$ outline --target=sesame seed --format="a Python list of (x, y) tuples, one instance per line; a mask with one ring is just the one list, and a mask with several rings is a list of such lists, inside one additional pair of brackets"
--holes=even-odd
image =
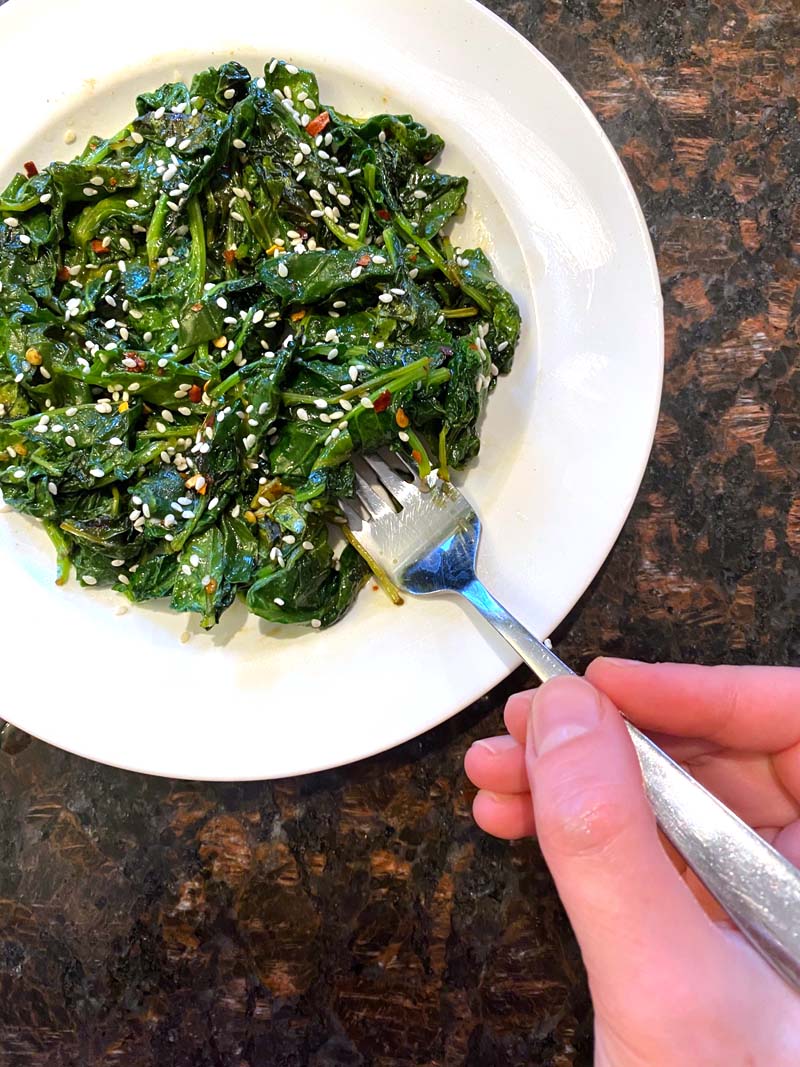
[(285, 278), (288, 276), (288, 269), (285, 263), (280, 262), (278, 266), (277, 271), (280, 277)]
[(337, 196), (339, 203), (343, 206), (350, 206), (351, 200), (348, 195), (340, 192)]
[(82, 576), (82, 581), (86, 584), (92, 586), (97, 584), (97, 578), (93, 576), (87, 574)]
[(315, 202), (321, 202), (323, 198), (319, 190), (313, 188), (309, 191), (309, 195)]
[(97, 467), (90, 469), (89, 474), (96, 478), (101, 478), (105, 476), (105, 472), (100, 468)]
[(234, 88), (230, 88), (225, 90), (223, 94), (224, 99), (229, 100), (233, 99), (236, 96)]
[(47, 488), (49, 493), (54, 496), (58, 494), (58, 489), (57, 484), (50, 480), (47, 484)]
[(359, 278), (362, 273), (363, 269), (360, 265), (355, 267), (351, 271), (351, 278), (355, 279)]
[(296, 408), (296, 414), (298, 418), (301, 421), (305, 422), (309, 420), (309, 416), (307, 412), (304, 408)]
[(190, 138), (185, 138), (179, 143), (178, 147), (180, 151), (187, 149), (191, 143)]
[(76, 447), (76, 443), (75, 438), (71, 435), (66, 435), (64, 439), (66, 444), (70, 447)]
[(378, 298), (380, 302), (387, 304), (393, 302), (393, 297), (391, 293), (381, 293)]
[(242, 150), (246, 148), (246, 144), (243, 140), (239, 138), (235, 138), (232, 143), (234, 148), (238, 150)]
[(278, 597), (276, 597), (275, 599), (274, 597), (274, 602), (277, 606), (281, 607), (285, 607), (285, 602), (282, 598)]
[(321, 620), (317, 619), (313, 619), (312, 618), (311, 623), (312, 628), (319, 629), (322, 625)]
[(41, 195), (39, 199), (41, 204), (46, 204), (50, 202), (52, 198), (52, 193), (47, 193)]
[(321, 410), (325, 410), (328, 406), (327, 401), (321, 398), (317, 398), (314, 402), (315, 407)]
[(19, 234), (19, 240), (22, 244), (27, 245), (31, 243), (31, 237), (26, 234)]
[(97, 195), (97, 189), (91, 186), (83, 187), (83, 194), (88, 197), (92, 197)]
[(360, 402), (363, 407), (370, 409), (374, 408), (374, 403), (370, 398), (365, 396), (366, 397), (362, 397)]
[(251, 450), (257, 442), (257, 437), (253, 434), (249, 434), (244, 438), (243, 443), (246, 450)]

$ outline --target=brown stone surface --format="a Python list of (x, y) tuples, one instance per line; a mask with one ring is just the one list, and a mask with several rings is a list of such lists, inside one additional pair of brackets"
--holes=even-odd
[[(453, 722), (402, 748), (352, 768), (279, 784), (209, 785), (147, 779), (88, 763), (10, 731), (0, 752), (0, 1063), (5, 1067), (303, 1067), (500, 1066), (589, 1067), (591, 1012), (576, 947), (535, 844), (507, 846), (486, 839), (472, 826), (461, 758), (470, 740), (497, 729), (504, 697), (530, 679), (522, 672)], [(798, 128), (800, 21), (796, 0), (631, 0), (493, 0), (492, 6), (528, 37), (572, 80), (616, 145), (640, 196), (658, 254), (666, 306), (667, 379), (654, 456), (631, 517), (601, 575), (559, 635), (564, 657), (580, 666), (598, 652), (711, 661), (798, 662), (800, 600), (800, 375), (797, 364), (800, 268), (800, 135)]]

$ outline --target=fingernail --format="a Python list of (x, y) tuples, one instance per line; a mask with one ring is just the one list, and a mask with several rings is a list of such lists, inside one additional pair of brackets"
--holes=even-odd
[(532, 739), (536, 755), (540, 756), (596, 728), (601, 718), (601, 706), (596, 689), (581, 679), (559, 679), (543, 687), (538, 692), (532, 706), (529, 735)]
[(622, 668), (627, 668), (644, 666), (649, 665), (643, 661), (632, 659), (609, 657), (600, 657), (603, 663)]
[(492, 755), (498, 755), (516, 744), (513, 737), (483, 737), (473, 744), (473, 748), (480, 748)]

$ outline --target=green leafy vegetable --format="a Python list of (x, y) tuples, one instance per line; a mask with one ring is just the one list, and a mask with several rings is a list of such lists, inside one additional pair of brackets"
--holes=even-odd
[(479, 452), (479, 424), (488, 394), (511, 365), (520, 330), (519, 311), (480, 250), (453, 249), (446, 228), (463, 213), (468, 180), (431, 167), (444, 142), (408, 116), (378, 115), (361, 121), (322, 104), (314, 74), (274, 60), (258, 78), (235, 62), (138, 96), (133, 121), (108, 138), (93, 137), (77, 159), (15, 177), (0, 197), (0, 488), (8, 504), (43, 521), (57, 553), (57, 582), (66, 582), (72, 565), (85, 586), (113, 586), (134, 601), (170, 596), (173, 609), (197, 613), (209, 628), (240, 593), (253, 613), (273, 622), (332, 626), (350, 607), (370, 570), (349, 529), (343, 552), (335, 551), (329, 531), (343, 519), (337, 501), (354, 493), (356, 456), (385, 446), (412, 456), (425, 476), (435, 464), (444, 478)]

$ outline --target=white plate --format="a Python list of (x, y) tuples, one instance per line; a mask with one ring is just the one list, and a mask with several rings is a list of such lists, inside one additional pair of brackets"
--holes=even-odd
[[(523, 310), (525, 328), (515, 367), (490, 401), (480, 461), (466, 476), (466, 489), (485, 521), (479, 572), (498, 597), (534, 631), (546, 635), (564, 618), (598, 570), (629, 512), (649, 453), (659, 404), (663, 357), (661, 298), (653, 253), (637, 201), (616, 154), (585, 106), (557, 71), (521, 37), (472, 0), (303, 0), (299, 3), (197, 0), (192, 6), (140, 0), (121, 33), (111, 33), (94, 0), (13, 0), (0, 10), (0, 178), (3, 182), (28, 159), (70, 158), (63, 132), (73, 129), (80, 147), (90, 133), (110, 133), (130, 118), (135, 92), (235, 57), (255, 71), (275, 54), (319, 73), (323, 98), (350, 112), (409, 111), (447, 138), (443, 167), (471, 177), (470, 212), (458, 242), (481, 242)], [(0, 637), (6, 656), (5, 718), (51, 743), (96, 760), (149, 773), (201, 779), (251, 779), (279, 777), (343, 764), (389, 748), (445, 720), (499, 682), (518, 662), (502, 641), (458, 604), (444, 599), (412, 602), (398, 610), (368, 587), (343, 623), (323, 634), (262, 626), (237, 604), (214, 633), (179, 642), (188, 618), (143, 605), (118, 618), (116, 593), (54, 587), (54, 556), (40, 527), (8, 513), (0, 521), (3, 592)], [(21, 684), (15, 697), (8, 680), (16, 667)]]

